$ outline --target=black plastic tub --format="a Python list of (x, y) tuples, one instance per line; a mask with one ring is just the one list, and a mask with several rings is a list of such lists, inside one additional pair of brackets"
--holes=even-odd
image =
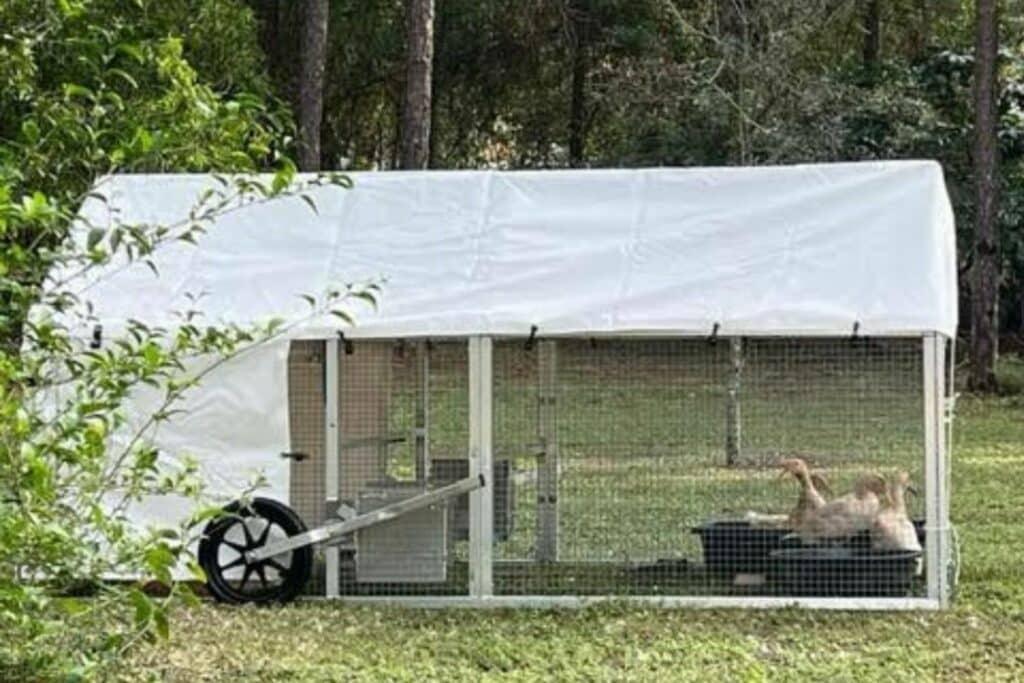
[(691, 529), (692, 533), (699, 535), (703, 549), (705, 566), (709, 571), (726, 574), (764, 573), (767, 567), (770, 553), (782, 547), (782, 539), (792, 532), (788, 529), (778, 529), (753, 526), (747, 521), (717, 521), (706, 523)]
[(828, 597), (858, 597), (869, 596), (888, 597), (905, 596), (910, 593), (921, 555), (918, 551), (863, 551), (843, 546), (809, 546), (805, 547), (780, 549), (771, 552), (768, 564), (768, 578), (775, 591), (785, 595)]

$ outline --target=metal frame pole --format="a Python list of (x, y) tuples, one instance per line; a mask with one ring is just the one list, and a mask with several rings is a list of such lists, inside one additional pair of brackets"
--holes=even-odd
[(930, 333), (923, 337), (924, 438), (925, 458), (926, 522), (926, 560), (928, 597), (939, 602), (943, 607), (948, 603), (949, 591), (949, 533), (946, 448), (945, 349), (944, 341), (938, 334)]
[(492, 401), (492, 338), (475, 336), (469, 339), (469, 417), (470, 421), (469, 470), (470, 477), (484, 477), (485, 485), (469, 493), (469, 595), (474, 598), (485, 598), (493, 595), (493, 508)]
[(429, 341), (420, 341), (416, 343), (417, 357), (417, 372), (419, 376), (419, 388), (417, 394), (414, 432), (415, 468), (417, 481), (424, 484), (430, 480), (429, 432), (430, 416), (430, 377), (429, 354)]
[(540, 383), (538, 415), (538, 427), (541, 451), (538, 456), (536, 536), (535, 553), (539, 562), (555, 562), (558, 558), (558, 534), (559, 522), (558, 491), (560, 472), (560, 458), (557, 434), (557, 342), (553, 340), (542, 340), (537, 345), (539, 379)]
[[(325, 367), (325, 446), (324, 453), (326, 510), (328, 515), (332, 515), (339, 505), (339, 480), (340, 436), (339, 432), (340, 366), (339, 339), (326, 340)], [(334, 599), (340, 595), (340, 556), (338, 547), (325, 547), (325, 596)]]

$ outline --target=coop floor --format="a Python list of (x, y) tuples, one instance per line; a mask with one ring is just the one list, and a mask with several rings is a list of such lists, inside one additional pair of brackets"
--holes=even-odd
[[(494, 566), (494, 586), (496, 595), (553, 596), (595, 595), (602, 596), (774, 596), (787, 597), (794, 594), (784, 588), (773, 586), (762, 573), (746, 575), (747, 584), (732, 575), (708, 571), (702, 565), (682, 560), (665, 560), (628, 565), (607, 563), (574, 564), (564, 563), (501, 562)], [(378, 597), (427, 596), (465, 596), (469, 573), (467, 563), (457, 561), (449, 569), (449, 581), (445, 583), (411, 584), (342, 582), (341, 596)], [(860, 597), (920, 597), (926, 595), (923, 576), (914, 579), (906, 592), (882, 593), (866, 588), (856, 594)], [(834, 592), (821, 592), (819, 597), (840, 597)], [(800, 594), (814, 597), (813, 585), (810, 590)]]

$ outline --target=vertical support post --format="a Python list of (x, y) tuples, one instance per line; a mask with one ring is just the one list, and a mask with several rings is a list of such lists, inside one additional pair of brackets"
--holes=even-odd
[(942, 606), (948, 605), (949, 589), (948, 573), (950, 555), (949, 534), (946, 448), (945, 437), (946, 430), (945, 371), (945, 342), (938, 334), (930, 333), (923, 337), (925, 476), (926, 500), (926, 560), (928, 597), (939, 601)]
[(469, 472), (470, 476), (484, 475), (485, 485), (469, 494), (469, 592), (472, 597), (485, 598), (493, 595), (493, 519), (494, 503), (493, 499), (492, 408), (492, 338), (476, 336), (469, 339), (469, 415), (470, 421)]
[(420, 384), (417, 394), (415, 422), (415, 464), (416, 480), (421, 483), (427, 482), (430, 476), (429, 435), (429, 416), (430, 408), (429, 389), (429, 343), (425, 341), (419, 341), (416, 346), (417, 352), (418, 372)]
[(739, 461), (741, 446), (741, 427), (740, 394), (743, 364), (743, 342), (741, 337), (731, 337), (730, 342), (730, 371), (726, 410), (726, 465), (730, 467), (735, 466)]
[[(328, 516), (333, 515), (339, 504), (339, 461), (340, 455), (339, 412), (340, 367), (339, 339), (326, 340), (325, 359), (325, 444), (324, 455), (326, 512)], [(327, 598), (337, 598), (340, 593), (339, 581), (340, 573), (339, 551), (337, 546), (325, 548), (325, 593)]]
[(538, 343), (539, 385), (538, 428), (541, 451), (538, 457), (536, 534), (536, 557), (538, 561), (556, 561), (558, 554), (558, 490), (560, 471), (559, 447), (557, 437), (557, 348), (555, 340), (545, 340)]

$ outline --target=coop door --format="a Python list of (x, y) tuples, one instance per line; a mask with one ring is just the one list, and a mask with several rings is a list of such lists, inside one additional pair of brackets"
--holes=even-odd
[[(338, 426), (338, 490), (341, 515), (364, 515), (396, 505), (468, 475), (468, 356), (465, 342), (414, 340), (381, 341), (354, 341), (339, 348)], [(467, 591), (466, 543), (460, 531), (467, 526), (465, 496), (409, 511), (357, 531), (341, 550), (339, 586), (340, 595), (430, 595), (463, 594)]]
[(290, 440), (290, 504), (309, 528), (321, 524), (325, 518), (324, 454), (325, 444), (325, 385), (324, 381), (325, 343), (321, 341), (303, 341), (291, 342), (288, 361), (289, 422)]

